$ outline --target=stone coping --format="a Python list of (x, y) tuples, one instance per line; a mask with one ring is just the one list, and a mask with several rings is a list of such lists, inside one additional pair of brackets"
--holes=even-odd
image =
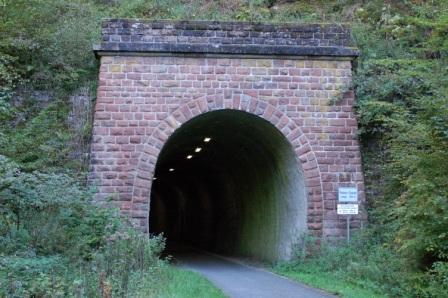
[(139, 53), (154, 54), (191, 54), (222, 55), (237, 55), (309, 57), (345, 57), (354, 58), (358, 56), (358, 50), (353, 46), (350, 34), (350, 27), (345, 24), (274, 24), (243, 22), (199, 21), (144, 20), (134, 19), (109, 19), (102, 22), (101, 44), (94, 46), (94, 50), (97, 55), (126, 55)]

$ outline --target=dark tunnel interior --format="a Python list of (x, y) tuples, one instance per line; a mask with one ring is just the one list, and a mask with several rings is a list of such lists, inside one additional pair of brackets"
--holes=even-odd
[(173, 133), (164, 146), (158, 159), (152, 185), (149, 222), (150, 232), (155, 234), (164, 233), (169, 247), (171, 243), (183, 244), (222, 254), (233, 255), (271, 261), (290, 258), (292, 248), (306, 228), (306, 193), (303, 174), (290, 143), (271, 123), (257, 116), (245, 112), (232, 110), (220, 110), (202, 114), (185, 123)]

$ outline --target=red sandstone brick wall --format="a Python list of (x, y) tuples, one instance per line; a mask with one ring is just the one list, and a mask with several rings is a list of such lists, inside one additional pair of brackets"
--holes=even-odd
[[(101, 61), (100, 76), (95, 114), (91, 160), (92, 168), (91, 179), (98, 185), (100, 201), (107, 197), (146, 232), (148, 227), (150, 188), (158, 154), (170, 134), (183, 123), (197, 115), (208, 111), (227, 108), (248, 111), (266, 119), (275, 125), (290, 141), (304, 170), (308, 195), (308, 227), (314, 234), (329, 237), (339, 237), (345, 233), (345, 218), (336, 215), (337, 192), (338, 186), (358, 186), (359, 200), (364, 203), (364, 188), (359, 147), (356, 137), (357, 124), (352, 108), (354, 99), (353, 92), (343, 92), (351, 81), (351, 61), (213, 58), (102, 56)], [(363, 211), (355, 220), (355, 227), (365, 215)]]

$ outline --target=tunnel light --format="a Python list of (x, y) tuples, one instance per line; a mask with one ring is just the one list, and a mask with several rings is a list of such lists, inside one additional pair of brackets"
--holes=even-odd
[(153, 177), (153, 180), (157, 180), (157, 177)]
[(194, 155), (189, 155), (188, 154), (187, 159), (191, 159), (193, 156)]
[(202, 149), (201, 147), (197, 147), (195, 150), (196, 153), (200, 152)]
[(209, 137), (205, 137), (204, 140), (205, 144), (206, 143), (210, 142), (211, 138)]
[(170, 168), (169, 171), (169, 172), (173, 172), (175, 169), (174, 168)]

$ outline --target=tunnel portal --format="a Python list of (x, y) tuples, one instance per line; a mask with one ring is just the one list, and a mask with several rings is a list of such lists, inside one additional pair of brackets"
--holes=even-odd
[[(272, 24), (237, 22), (151, 20), (109, 19), (102, 23), (101, 42), (94, 49), (100, 60), (98, 88), (94, 117), (89, 181), (99, 189), (95, 199), (119, 208), (122, 214), (129, 217), (131, 224), (145, 233), (163, 231), (169, 240), (182, 242), (209, 250), (268, 259), (287, 257), (293, 244), (303, 231), (330, 240), (346, 238), (346, 216), (337, 213), (338, 193), (341, 187), (356, 188), (360, 213), (351, 217), (350, 227), (357, 228), (366, 220), (364, 186), (354, 106), (355, 98), (352, 87), (352, 68), (359, 51), (353, 46), (349, 27), (343, 24)], [(201, 152), (194, 152), (195, 147), (202, 147)]]
[(302, 171), (289, 142), (271, 123), (259, 117), (246, 112), (225, 109), (206, 113), (192, 119), (176, 130), (163, 147), (158, 159), (152, 185), (149, 229), (151, 233), (163, 233), (169, 243), (181, 243), (220, 253), (233, 254), (267, 260), (285, 259), (289, 257), (294, 243), (306, 229), (306, 193)]

